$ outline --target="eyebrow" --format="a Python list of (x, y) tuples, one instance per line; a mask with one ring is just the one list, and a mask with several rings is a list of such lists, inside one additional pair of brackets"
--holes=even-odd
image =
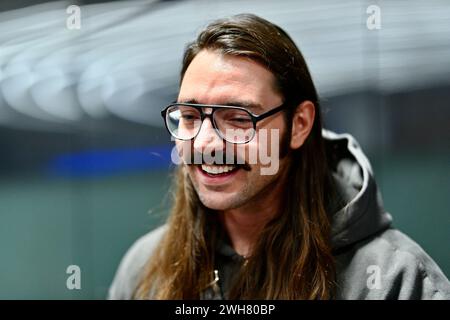
[[(233, 106), (242, 107), (247, 109), (253, 112), (261, 112), (265, 111), (261, 104), (252, 102), (250, 101), (233, 101), (231, 100), (217, 105), (229, 106)], [(185, 100), (183, 99), (179, 101), (177, 99), (176, 103), (186, 103), (199, 104), (203, 104), (198, 102), (198, 100), (194, 99), (187, 99)]]

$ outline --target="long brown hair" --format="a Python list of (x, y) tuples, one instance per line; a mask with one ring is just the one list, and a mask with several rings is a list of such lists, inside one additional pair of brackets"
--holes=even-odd
[[(327, 204), (332, 194), (332, 187), (323, 138), (321, 134), (322, 126), (318, 97), (304, 58), (290, 37), (279, 27), (252, 14), (242, 14), (210, 23), (186, 49), (181, 72), (181, 80), (194, 57), (202, 50), (215, 50), (223, 54), (247, 57), (260, 63), (274, 74), (277, 88), (292, 108), (286, 113), (290, 129), (293, 111), (302, 101), (309, 100), (315, 104), (316, 114), (312, 130), (302, 147), (289, 153), (291, 160), (286, 182), (287, 190), (282, 194), (284, 207), (264, 228), (250, 258), (241, 271), (230, 293), (230, 298), (245, 299), (329, 299), (333, 297), (335, 274), (335, 264), (331, 249), (330, 216), (327, 212)], [(218, 227), (213, 214), (208, 214), (210, 210), (202, 205), (185, 170), (181, 165), (176, 175), (176, 188), (173, 207), (167, 223), (168, 229), (148, 263), (135, 294), (136, 298), (169, 299), (198, 299), (211, 281), (214, 268), (214, 248)]]

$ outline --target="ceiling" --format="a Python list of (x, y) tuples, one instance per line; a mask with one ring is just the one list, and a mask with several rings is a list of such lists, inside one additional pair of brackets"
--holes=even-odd
[[(450, 83), (450, 4), (447, 0), (423, 1), (367, 1), (349, 0), (336, 2), (330, 0), (310, 1), (286, 0), (282, 2), (265, 0), (254, 1), (244, 0), (209, 1), (200, 0), (160, 2), (139, 0), (94, 4), (81, 6), (81, 29), (70, 30), (66, 26), (68, 1), (56, 1), (0, 13), (0, 126), (49, 130), (59, 127), (82, 123), (86, 120), (103, 121), (113, 118), (154, 127), (162, 126), (159, 112), (165, 104), (174, 98), (177, 92), (178, 76), (183, 49), (207, 23), (217, 18), (244, 12), (254, 13), (278, 24), (290, 34), (306, 58), (320, 95), (324, 97), (370, 89), (388, 93)], [(380, 11), (380, 29), (369, 30), (366, 23), (373, 13), (366, 10), (376, 2)]]

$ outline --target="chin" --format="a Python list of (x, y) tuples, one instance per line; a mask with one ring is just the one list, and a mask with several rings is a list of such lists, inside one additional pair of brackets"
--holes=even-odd
[(229, 205), (220, 201), (215, 201), (203, 200), (201, 199), (202, 204), (206, 207), (212, 210), (222, 211), (225, 210), (229, 209)]
[(214, 195), (216, 196), (199, 196), (200, 200), (204, 206), (212, 210), (222, 211), (226, 210), (234, 208), (233, 207), (233, 202), (229, 200), (225, 199), (219, 195)]

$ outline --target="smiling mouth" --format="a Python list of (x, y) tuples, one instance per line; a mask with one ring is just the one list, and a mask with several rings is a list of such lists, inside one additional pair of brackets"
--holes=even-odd
[(199, 166), (202, 172), (203, 173), (211, 177), (217, 177), (226, 176), (231, 174), (239, 170), (240, 166), (230, 165), (211, 165), (203, 164)]

